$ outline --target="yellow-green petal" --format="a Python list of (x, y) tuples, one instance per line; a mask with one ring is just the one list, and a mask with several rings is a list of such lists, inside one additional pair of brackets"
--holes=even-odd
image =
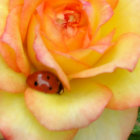
[(127, 70), (118, 69), (112, 73), (110, 74), (103, 74), (99, 76), (95, 77), (95, 80), (103, 84), (104, 84), (112, 90), (113, 94), (113, 95), (107, 106), (107, 107), (112, 109), (116, 109), (120, 110), (121, 109), (125, 109), (133, 107), (136, 107), (140, 105), (140, 62), (139, 62), (136, 67), (134, 71), (130, 72), (126, 71)]
[[(114, 14), (112, 18), (108, 23), (104, 24), (103, 28), (101, 30), (101, 34), (99, 35), (103, 36), (111, 31), (115, 28), (116, 30), (115, 38), (117, 39), (118, 37), (124, 33), (126, 33), (131, 32), (140, 34), (140, 27), (139, 29), (140, 25), (140, 0), (119, 0), (116, 8), (114, 11)], [(107, 0), (109, 1), (111, 0)]]
[(2, 57), (0, 55), (0, 90), (2, 90), (14, 93), (23, 92), (26, 88), (26, 78), (23, 74), (19, 73), (18, 73), (14, 71), (10, 68), (8, 66), (4, 61)]
[(137, 116), (137, 108), (132, 108), (134, 109), (130, 109), (122, 111), (115, 111), (107, 109), (104, 111), (99, 119), (91, 124), (87, 127), (80, 130), (79, 131), (75, 137), (74, 140), (127, 140), (134, 126)]
[(0, 130), (2, 134), (6, 140), (58, 140), (72, 140), (76, 132), (76, 130), (56, 132), (50, 131), (43, 127), (32, 115), (28, 110), (25, 104), (24, 99), (24, 95), (22, 94), (12, 94), (4, 92), (0, 92)]
[(112, 73), (115, 69), (119, 68), (126, 69), (130, 71), (132, 71), (135, 67), (140, 57), (140, 36), (135, 34), (129, 33), (127, 34), (125, 34), (120, 37), (115, 45), (105, 54), (104, 55), (98, 62), (94, 67), (81, 72), (69, 75), (70, 78), (82, 78), (91, 77), (104, 73)]
[(31, 112), (32, 112), (39, 122), (47, 128), (51, 130), (67, 130), (75, 128), (80, 128), (86, 126), (97, 119), (100, 115), (101, 114), (112, 95), (111, 91), (109, 89), (102, 85), (96, 84), (92, 80), (88, 79), (83, 79), (85, 80), (75, 80), (71, 81), (71, 91), (63, 90), (65, 91), (61, 95), (57, 94), (50, 94), (36, 91), (32, 89), (27, 89), (25, 93), (25, 97), (26, 103)]

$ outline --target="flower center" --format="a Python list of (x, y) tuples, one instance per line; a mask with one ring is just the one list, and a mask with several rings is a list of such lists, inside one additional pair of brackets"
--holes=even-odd
[(80, 9), (79, 5), (73, 4), (74, 5), (69, 5), (62, 7), (62, 9), (60, 8), (56, 13), (55, 18), (55, 22), (59, 29), (60, 29), (61, 33), (63, 33), (64, 36), (71, 37), (75, 36), (81, 23), (81, 21), (83, 17), (82, 18), (81, 7)]
[(57, 13), (56, 18), (56, 20), (57, 24), (58, 24), (63, 27), (67, 28), (69, 26), (74, 27), (78, 25), (80, 21), (81, 16), (80, 13), (80, 12), (72, 10), (65, 10), (65, 11), (61, 13)]

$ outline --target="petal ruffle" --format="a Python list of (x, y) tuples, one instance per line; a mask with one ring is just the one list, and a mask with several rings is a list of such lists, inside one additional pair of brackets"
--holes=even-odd
[(26, 86), (26, 78), (23, 74), (19, 73), (16, 72), (9, 68), (4, 61), (0, 55), (0, 90), (2, 90), (14, 93), (23, 92), (25, 90)]
[(120, 37), (120, 38), (115, 46), (106, 53), (94, 67), (94, 68), (89, 69), (78, 73), (69, 75), (70, 78), (75, 78), (90, 77), (98, 75), (104, 73), (110, 73), (114, 71), (115, 69), (119, 68), (126, 69), (130, 71), (132, 71), (135, 67), (140, 56), (140, 36), (136, 35), (137, 34), (133, 34), (129, 33), (131, 34), (126, 34)]
[(139, 86), (140, 80), (140, 61), (137, 65), (136, 69), (132, 72), (129, 72), (125, 70), (119, 69), (118, 69), (114, 72), (110, 74), (103, 74), (99, 76), (95, 77), (96, 81), (100, 82), (100, 83), (104, 84), (112, 90), (113, 94), (113, 95), (107, 106), (108, 108), (120, 110), (135, 107), (140, 106), (140, 84)]
[(107, 109), (103, 112), (100, 118), (95, 122), (91, 124), (86, 128), (79, 130), (79, 131), (75, 137), (74, 140), (110, 140), (126, 140), (130, 134), (133, 128), (136, 121), (137, 115), (137, 108), (132, 108), (134, 109), (131, 109), (123, 111), (115, 111)]
[(94, 42), (91, 47), (83, 49), (79, 49), (75, 51), (73, 51), (67, 54), (55, 51), (56, 50), (50, 50), (55, 59), (59, 64), (65, 72), (67, 74), (73, 74), (84, 70), (93, 67), (93, 66), (103, 55), (111, 46), (112, 44), (112, 40), (114, 33), (114, 31), (113, 30), (110, 34), (103, 38), (99, 41)]
[(66, 130), (76, 128), (80, 128), (85, 126), (89, 124), (93, 121), (97, 119), (104, 109), (105, 107), (112, 95), (111, 91), (102, 85), (96, 84), (91, 80), (89, 79), (85, 79), (83, 80), (75, 80), (71, 81), (71, 91), (64, 91), (64, 93), (60, 95), (58, 94), (47, 94), (36, 91), (31, 89), (27, 89), (25, 93), (25, 97), (26, 103), (28, 107), (35, 116), (39, 122), (47, 128), (51, 130)]
[(24, 41), (27, 31), (28, 25), (30, 21), (30, 19), (32, 15), (35, 11), (36, 7), (40, 4), (42, 0), (24, 0), (24, 6), (23, 4), (20, 20), (20, 27), (22, 38)]
[[(89, 21), (91, 25), (92, 31), (94, 33), (105, 23), (112, 17), (113, 13), (113, 11), (109, 4), (104, 0), (88, 0), (89, 2), (89, 4), (86, 2), (88, 1), (84, 2), (85, 4), (86, 5), (90, 5), (91, 4), (90, 8), (88, 12)], [(85, 0), (80, 0), (83, 1)]]
[(77, 131), (78, 130), (65, 131), (53, 132), (46, 129), (37, 122), (37, 121), (28, 110), (24, 102), (24, 98), (23, 94), (14, 95), (12, 94), (0, 92), (0, 130), (2, 133), (2, 134), (6, 140), (58, 140), (72, 140), (72, 139)]
[[(114, 15), (113, 16), (108, 22), (109, 23), (104, 24), (103, 28), (102, 28), (100, 36), (103, 36), (110, 32), (115, 28), (116, 30), (115, 38), (117, 38), (121, 35), (125, 33), (131, 32), (140, 34), (140, 6), (139, 8), (140, 4), (140, 1), (138, 0), (119, 0), (116, 8), (114, 11)], [(111, 1), (116, 1), (114, 0), (108, 0)]]
[(57, 75), (65, 86), (66, 87), (69, 89), (70, 89), (69, 83), (68, 79), (66, 75), (58, 64), (54, 59), (53, 57), (48, 50), (45, 45), (39, 33), (40, 32), (36, 32), (36, 37), (34, 43), (34, 49), (36, 56), (37, 60), (42, 64), (47, 67), (53, 69), (56, 73)]
[(0, 53), (2, 57), (3, 57), (5, 61), (11, 69), (12, 69), (17, 72), (21, 72), (20, 71), (17, 65), (16, 59), (16, 55), (14, 51), (11, 47), (4, 43), (0, 42)]
[(22, 72), (26, 75), (28, 75), (30, 72), (30, 68), (26, 55), (24, 51), (22, 42), (20, 33), (19, 28), (19, 18), (21, 7), (22, 6), (17, 6), (11, 10), (7, 18), (6, 25), (0, 41), (1, 41), (7, 44), (15, 51), (16, 55), (16, 61), (19, 68), (21, 72)]
[[(52, 55), (58, 64), (59, 64), (66, 74), (69, 74), (81, 71), (82, 70), (84, 70), (90, 67), (89, 65), (85, 63), (80, 60), (79, 60), (75, 57), (74, 57), (71, 55), (55, 51), (56, 50), (52, 51), (51, 50), (49, 51), (53, 54)], [(94, 52), (91, 50), (92, 51), (88, 50), (84, 50), (86, 51), (90, 51), (88, 52), (93, 54)], [(98, 55), (96, 52), (97, 56), (98, 56)]]
[(115, 30), (113, 30), (113, 31), (109, 33), (109, 34), (102, 38), (98, 37), (100, 36), (96, 36), (97, 38), (96, 39), (94, 38), (89, 48), (90, 49), (96, 50), (95, 51), (100, 53), (103, 54), (107, 51), (108, 51), (111, 46), (112, 48), (113, 43), (112, 39), (113, 40), (114, 33), (115, 35)]
[(42, 38), (41, 34), (40, 34), (38, 22), (35, 16), (33, 16), (32, 21), (32, 23), (29, 30), (27, 39), (28, 49), (28, 54), (33, 64), (40, 70), (44, 69), (43, 70), (49, 69), (51, 71), (55, 72), (66, 88), (67, 87), (69, 90), (70, 88), (68, 79), (66, 75), (62, 69), (59, 65), (55, 60), (47, 48), (46, 44), (45, 44), (43, 39)]

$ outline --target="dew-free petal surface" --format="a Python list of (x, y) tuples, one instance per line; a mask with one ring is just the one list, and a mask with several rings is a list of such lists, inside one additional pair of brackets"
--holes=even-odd
[(24, 0), (24, 2), (21, 13), (20, 20), (20, 28), (23, 41), (24, 40), (26, 36), (28, 25), (30, 21), (32, 15), (35, 11), (36, 7), (41, 3), (41, 0)]
[[(108, 22), (109, 23), (104, 24), (103, 28), (102, 28), (100, 36), (105, 35), (110, 32), (115, 28), (116, 30), (115, 38), (117, 39), (120, 35), (124, 33), (131, 32), (140, 34), (140, 6), (139, 8), (140, 4), (140, 1), (138, 0), (119, 0), (117, 5), (114, 11), (114, 15), (113, 16)], [(116, 1), (114, 0), (108, 0), (111, 1)]]
[(22, 94), (15, 95), (8, 93), (4, 92), (0, 92), (0, 130), (2, 133), (2, 134), (6, 140), (72, 140), (72, 139), (77, 131), (78, 130), (65, 131), (57, 132), (53, 132), (48, 130), (41, 125), (39, 123), (32, 115), (27, 108), (24, 101), (24, 95)]
[(79, 59), (76, 59), (78, 58), (71, 56), (73, 55), (65, 54), (60, 52), (56, 52), (55, 50), (50, 52), (52, 53), (52, 55), (58, 64), (59, 64), (66, 74), (69, 74), (81, 71), (82, 70), (86, 69), (90, 67), (89, 65), (83, 62)]
[(6, 20), (9, 12), (8, 10), (9, 6), (8, 7), (9, 1), (10, 0), (0, 0), (0, 20), (1, 18), (0, 23), (0, 37), (3, 32), (6, 24)]
[(79, 130), (79, 131), (75, 137), (74, 140), (127, 140), (134, 126), (137, 116), (137, 108), (132, 108), (134, 109), (130, 109), (122, 111), (115, 111), (107, 109), (105, 109), (105, 110), (97, 121), (94, 122), (87, 127)]
[(35, 50), (36, 57), (39, 62), (45, 66), (54, 70), (59, 78), (65, 86), (66, 87), (69, 89), (70, 89), (69, 83), (68, 79), (66, 75), (62, 69), (59, 65), (54, 59), (50, 52), (49, 52), (42, 39), (39, 33), (36, 33), (36, 37), (34, 43), (34, 52)]
[(107, 0), (107, 1), (111, 6), (113, 9), (117, 6), (119, 0)]
[[(91, 25), (93, 35), (103, 24), (104, 24), (111, 18), (113, 14), (113, 10), (109, 4), (104, 0), (88, 0), (89, 4), (87, 2), (87, 1), (83, 3), (86, 3), (86, 5), (91, 5), (89, 7), (88, 13), (89, 21)], [(83, 1), (85, 0), (80, 0)]]
[(39, 30), (37, 18), (34, 16), (33, 16), (31, 24), (29, 30), (27, 39), (28, 49), (28, 54), (30, 58), (32, 63), (34, 64), (36, 68), (40, 70), (42, 68), (46, 70), (46, 69), (50, 69), (53, 70), (65, 86), (69, 89), (70, 89), (69, 84), (69, 83), (68, 79), (66, 75), (62, 69), (59, 65), (55, 60), (54, 58), (48, 49), (41, 35)]
[(19, 72), (20, 72), (20, 71), (17, 65), (16, 59), (16, 55), (14, 51), (11, 47), (4, 43), (0, 42), (0, 53), (2, 57), (3, 57), (5, 61), (8, 65), (8, 66), (14, 70), (14, 71)]
[(119, 68), (126, 69), (130, 71), (132, 71), (135, 67), (137, 63), (140, 56), (140, 36), (133, 34), (129, 33), (131, 34), (126, 34), (120, 37), (119, 39), (112, 49), (109, 50), (108, 53), (106, 53), (94, 67), (90, 69), (77, 73), (68, 76), (71, 78), (78, 78), (87, 77), (91, 77), (104, 73), (110, 73), (114, 71), (115, 69)]
[(96, 84), (91, 80), (89, 79), (85, 79), (83, 80), (77, 80), (71, 81), (71, 91), (69, 91), (65, 90), (61, 95), (57, 94), (50, 94), (52, 95), (45, 93), (36, 91), (32, 89), (28, 88), (25, 93), (25, 97), (26, 103), (31, 112), (32, 112), (39, 122), (47, 128), (51, 130), (64, 130), (83, 127), (89, 124), (98, 118), (104, 109), (105, 107), (112, 95), (111, 91), (107, 88), (102, 85)]
[(140, 106), (140, 85), (139, 87), (140, 79), (140, 62), (139, 62), (136, 67), (134, 71), (133, 72), (129, 72), (125, 70), (119, 69), (118, 69), (112, 73), (107, 74), (103, 74), (99, 76), (95, 77), (95, 80), (103, 84), (104, 84), (112, 90), (113, 94), (113, 95), (107, 106), (108, 108), (120, 110), (135, 107)]
[(6, 25), (3, 33), (1, 37), (1, 41), (7, 44), (15, 51), (16, 55), (16, 61), (19, 68), (21, 72), (22, 72), (26, 75), (28, 75), (30, 72), (30, 68), (25, 52), (23, 48), (23, 46), (20, 33), (19, 26), (19, 18), (21, 7), (22, 6), (18, 6), (14, 8), (10, 11), (10, 13), (7, 18)]
[(25, 90), (26, 86), (26, 78), (23, 74), (19, 73), (16, 72), (9, 68), (7, 64), (4, 61), (0, 55), (0, 90), (2, 90), (14, 93), (23, 92)]
[[(84, 48), (86, 49), (79, 49), (76, 51), (70, 52), (70, 55), (83, 63), (84, 63), (90, 67), (94, 65), (92, 64), (95, 64), (99, 59), (102, 55), (102, 54), (96, 51), (89, 48)], [(74, 69), (76, 69), (75, 67)], [(74, 72), (75, 74), (75, 71)]]

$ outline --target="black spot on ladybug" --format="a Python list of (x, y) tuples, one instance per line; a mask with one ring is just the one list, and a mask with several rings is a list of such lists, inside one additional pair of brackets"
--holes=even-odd
[(52, 90), (52, 87), (49, 87), (49, 90)]
[(38, 82), (36, 80), (34, 83), (35, 86), (38, 86)]
[(50, 76), (47, 76), (48, 81), (50, 78)]

